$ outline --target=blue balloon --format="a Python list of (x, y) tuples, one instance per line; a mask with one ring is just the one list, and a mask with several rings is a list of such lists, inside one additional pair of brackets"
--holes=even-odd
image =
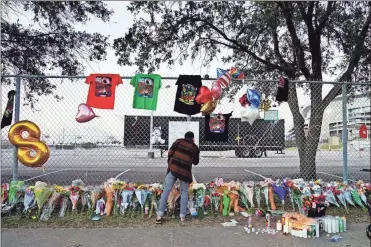
[(260, 104), (260, 96), (259, 92), (255, 89), (248, 89), (247, 92), (247, 98), (249, 102), (250, 102), (252, 107), (258, 108)]

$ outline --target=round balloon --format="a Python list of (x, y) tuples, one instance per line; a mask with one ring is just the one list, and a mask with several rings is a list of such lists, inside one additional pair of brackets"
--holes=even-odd
[(213, 100), (218, 100), (222, 95), (222, 88), (219, 81), (215, 81), (212, 84), (211, 91), (212, 97), (215, 99)]
[[(41, 167), (48, 159), (50, 155), (50, 151), (48, 146), (44, 142), (40, 141), (41, 132), (38, 126), (34, 123), (30, 121), (19, 121), (11, 126), (8, 133), (8, 137), (10, 142), (14, 145), (18, 147), (17, 153), (17, 157), (22, 164), (29, 167)], [(26, 131), (27, 135), (24, 134)]]
[(78, 112), (75, 118), (77, 122), (82, 123), (87, 122), (91, 120), (96, 117), (97, 117), (94, 112), (92, 108), (89, 106), (83, 103), (78, 106)]
[(215, 110), (217, 103), (216, 101), (210, 101), (204, 104), (203, 105), (200, 111), (204, 114), (202, 115), (207, 115), (212, 113)]
[(259, 92), (255, 89), (248, 89), (247, 92), (247, 98), (249, 102), (250, 102), (252, 107), (258, 108), (260, 104), (260, 96)]

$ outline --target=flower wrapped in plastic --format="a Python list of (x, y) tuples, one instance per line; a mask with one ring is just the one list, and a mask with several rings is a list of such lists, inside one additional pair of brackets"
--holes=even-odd
[(151, 204), (149, 214), (149, 218), (151, 218), (154, 210), (157, 211), (159, 205), (159, 201), (163, 190), (163, 186), (161, 184), (157, 183), (150, 185), (150, 187), (149, 189), (152, 194), (151, 197)]
[(249, 181), (247, 182), (243, 182), (241, 189), (241, 191), (248, 200), (250, 204), (250, 207), (253, 208), (255, 207), (253, 200), (254, 192), (254, 183), (253, 181)]
[(293, 199), (298, 208), (299, 212), (299, 213), (304, 214), (302, 199), (302, 194), (301, 190), (295, 187), (292, 192)]
[(60, 192), (60, 201), (59, 199), (60, 206), (59, 217), (64, 217), (68, 207), (69, 207), (70, 202), (69, 199), (70, 192), (69, 192), (68, 188), (64, 188), (59, 186), (57, 188), (55, 185), (55, 189), (59, 194)]
[(351, 188), (351, 191), (350, 191), (352, 198), (357, 205), (364, 209), (365, 209), (365, 207), (363, 203), (362, 202), (360, 195), (358, 194), (358, 190), (356, 189)]
[(110, 216), (112, 211), (113, 203), (114, 194), (115, 192), (113, 188), (107, 184), (105, 184), (104, 187), (106, 197), (106, 201), (105, 208), (107, 217), (108, 216)]
[(31, 186), (25, 190), (24, 200), (23, 204), (24, 204), (23, 214), (25, 214), (30, 215), (33, 208), (34, 209), (36, 206), (36, 202), (34, 192), (34, 186)]
[(36, 182), (34, 191), (35, 195), (36, 202), (38, 207), (38, 215), (40, 218), (41, 212), (41, 210), (47, 201), (54, 191), (54, 188), (50, 186), (49, 187), (46, 183), (40, 182)]
[(126, 184), (124, 181), (118, 180), (114, 180), (116, 181), (113, 181), (111, 186), (114, 190), (114, 199), (113, 214), (116, 214), (118, 209), (120, 208), (121, 200), (121, 192), (122, 190)]
[(345, 199), (346, 199), (347, 203), (353, 206), (355, 206), (354, 202), (353, 202), (351, 193), (349, 189), (350, 188), (348, 188), (344, 190), (343, 194)]
[(7, 183), (3, 183), (1, 186), (1, 203), (4, 204), (8, 201), (9, 189), (9, 184)]
[(97, 201), (101, 198), (103, 193), (103, 189), (101, 187), (97, 186), (95, 187), (94, 187), (91, 193), (91, 205), (94, 210), (96, 207)]
[(255, 196), (257, 203), (258, 210), (260, 210), (261, 206), (261, 199), (262, 187), (262, 183), (258, 183), (256, 184), (255, 185), (255, 189), (254, 187), (255, 195)]
[(336, 189), (335, 196), (336, 194), (336, 197), (344, 207), (346, 211), (348, 211), (347, 204), (344, 194), (344, 191), (341, 187), (340, 189)]
[(120, 207), (120, 214), (124, 215), (126, 210), (127, 210), (131, 202), (134, 192), (133, 190), (125, 189), (121, 192), (122, 199)]
[(147, 198), (149, 192), (147, 190), (141, 189), (136, 189), (135, 192), (135, 194), (139, 202), (141, 207), (142, 217), (144, 217), (144, 213), (145, 205)]
[(91, 197), (92, 187), (87, 187), (85, 188), (84, 189), (81, 198), (81, 205), (82, 203), (81, 213), (82, 215), (82, 213), (87, 206), (87, 208), (88, 213), (91, 213), (92, 208), (92, 204)]
[(70, 199), (72, 203), (72, 211), (75, 212), (76, 212), (77, 208), (77, 204), (80, 198), (81, 187), (79, 186), (72, 186), (69, 188), (70, 192)]
[(42, 221), (45, 221), (49, 220), (53, 211), (55, 207), (59, 201), (60, 197), (60, 193), (59, 193), (56, 191), (55, 190), (49, 199), (46, 205), (44, 206), (43, 211), (40, 217), (41, 222)]
[(8, 204), (13, 205), (17, 203), (22, 202), (23, 189), (24, 183), (23, 181), (11, 181), (9, 187), (8, 200)]
[(328, 188), (327, 188), (325, 193), (326, 197), (326, 200), (330, 203), (337, 206), (337, 207), (341, 207), (340, 206), (336, 200), (335, 196), (334, 195), (332, 190)]
[(285, 203), (285, 199), (286, 195), (288, 192), (288, 188), (282, 183), (279, 180), (271, 186), (273, 186), (273, 191), (277, 194), (281, 201), (283, 210), (284, 210)]
[(240, 211), (244, 211), (238, 205), (239, 195), (237, 191), (235, 190), (228, 192), (228, 196), (230, 200), (228, 208), (228, 214), (230, 213), (232, 206), (234, 210), (234, 213), (239, 213)]
[(221, 194), (217, 192), (213, 192), (215, 193), (212, 193), (211, 198), (212, 207), (214, 210), (213, 209), (214, 213), (217, 213), (219, 209), (219, 205), (221, 198)]

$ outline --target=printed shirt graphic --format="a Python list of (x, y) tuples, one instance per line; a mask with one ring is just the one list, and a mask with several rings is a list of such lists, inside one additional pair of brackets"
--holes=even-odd
[(86, 104), (91, 107), (103, 109), (113, 109), (115, 100), (115, 90), (117, 85), (123, 83), (120, 75), (116, 74), (90, 74), (86, 79), (86, 83), (90, 84), (88, 96)]
[(195, 100), (200, 88), (202, 85), (201, 76), (197, 75), (180, 75), (176, 83), (177, 87), (178, 86), (175, 100), (174, 111), (183, 114), (190, 115), (194, 115), (200, 113), (201, 105), (197, 104)]
[(139, 109), (156, 110), (157, 106), (158, 96), (159, 89), (161, 88), (161, 76), (156, 74), (138, 74), (132, 78), (130, 83), (135, 87), (135, 91), (133, 99), (133, 108)]
[(218, 114), (206, 115), (205, 118), (205, 139), (206, 141), (227, 142), (228, 140), (228, 130), (229, 120), (232, 115), (232, 113), (228, 113), (230, 114)]

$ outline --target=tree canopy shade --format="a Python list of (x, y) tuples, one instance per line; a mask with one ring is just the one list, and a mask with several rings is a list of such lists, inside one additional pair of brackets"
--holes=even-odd
[[(109, 20), (113, 12), (107, 9), (105, 2), (60, 1), (1, 1), (2, 10), (1, 25), (1, 43), (2, 75), (21, 74), (42, 75), (51, 70), (60, 70), (62, 75), (74, 75), (81, 74), (87, 62), (91, 61), (104, 60), (106, 56), (106, 50), (109, 44), (108, 38), (98, 33), (88, 33), (84, 31), (75, 31), (75, 24), (86, 24), (90, 17), (98, 18), (105, 22)], [(50, 80), (43, 78), (25, 78), (28, 86), (26, 97), (28, 102), (32, 103), (37, 100), (37, 95), (47, 94), (54, 94), (56, 86)], [(11, 21), (11, 17), (22, 15), (26, 12), (31, 15), (34, 23), (26, 26), (18, 22)], [(2, 83), (10, 83), (12, 79), (6, 78), (1, 78)]]
[[(154, 70), (164, 63), (172, 65), (176, 62), (181, 63), (189, 57), (193, 59), (202, 54), (204, 66), (218, 56), (225, 62), (233, 62), (251, 78), (277, 78), (280, 74), (292, 79), (303, 77), (307, 80), (322, 81), (323, 74), (336, 75), (339, 81), (365, 80), (370, 72), (371, 54), (370, 26), (371, 20), (371, 2), (325, 2), (319, 1), (297, 2), (246, 2), (242, 1), (228, 2), (161, 2), (132, 2), (128, 9), (134, 14), (147, 13), (150, 18), (136, 18), (134, 23), (125, 36), (114, 41), (114, 48), (118, 57), (118, 63), (122, 65), (136, 65), (141, 72)], [(341, 93), (341, 86), (334, 86), (326, 97), (322, 98), (322, 84), (309, 84), (305, 87), (310, 95), (312, 108), (308, 136), (304, 132), (304, 121), (299, 109), (296, 85), (291, 84), (289, 104), (293, 116), (300, 159), (300, 169), (303, 177), (308, 179), (316, 177), (315, 161), (324, 110), (333, 99)], [(267, 94), (273, 94), (274, 86), (266, 84), (258, 86), (261, 91)], [(242, 84), (233, 84), (229, 91), (230, 95), (234, 95)], [(335, 59), (337, 55), (341, 55), (341, 59)], [(229, 52), (225, 53), (225, 47)]]

